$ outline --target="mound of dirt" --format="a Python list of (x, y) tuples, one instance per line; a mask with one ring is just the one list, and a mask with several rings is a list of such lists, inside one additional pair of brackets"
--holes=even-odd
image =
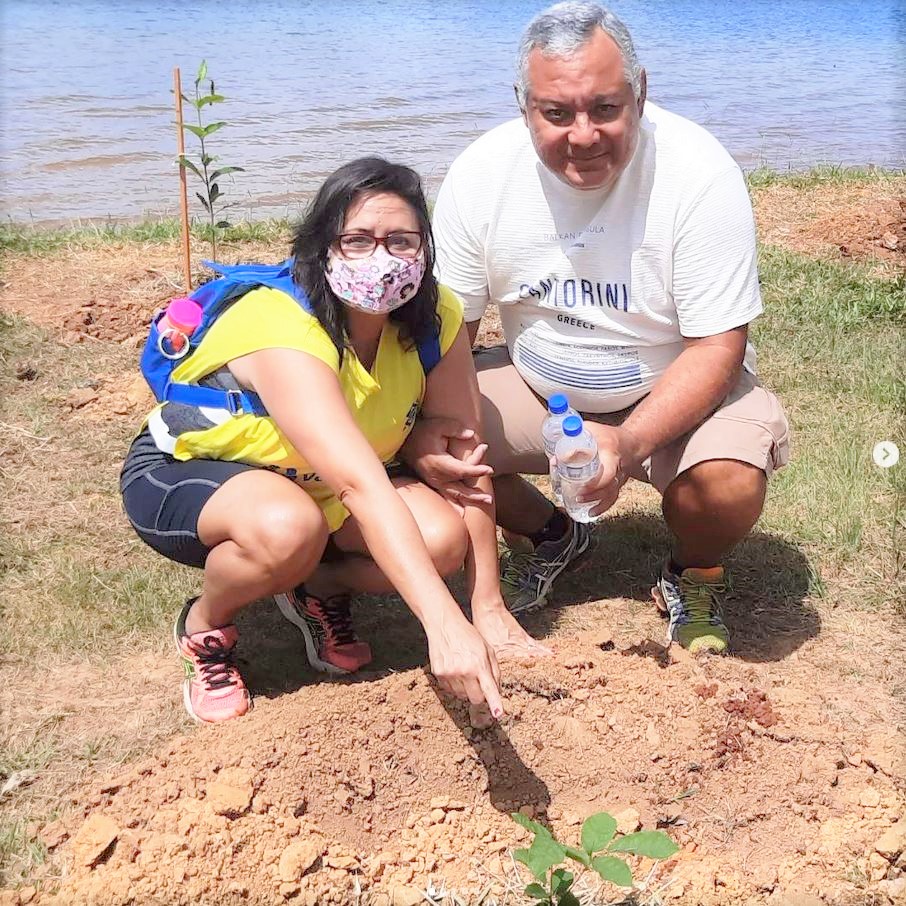
[(793, 187), (780, 185), (761, 189), (754, 193), (756, 218), (762, 241), (820, 257), (872, 261), (898, 270), (906, 267), (906, 178), (892, 178), (884, 182), (829, 184), (817, 187), (806, 193)]
[(829, 903), (862, 903), (869, 887), (879, 893), (903, 875), (906, 777), (896, 736), (834, 721), (834, 696), (859, 696), (858, 687), (836, 690), (820, 709), (797, 684), (770, 684), (752, 667), (732, 659), (700, 662), (650, 641), (589, 636), (560, 642), (554, 660), (506, 667), (504, 685), (508, 715), (500, 726), (474, 730), (462, 705), (442, 701), (423, 670), (307, 687), (257, 704), (246, 718), (175, 741), (158, 756), (71, 799), (77, 811), (69, 822), (45, 828), (44, 838), (67, 868), (58, 894), (38, 893), (34, 902), (114, 904), (278, 903), (419, 903), (424, 891), (458, 891), (464, 902), (517, 903), (520, 872), (508, 853), (528, 836), (508, 816), (517, 809), (548, 823), (563, 841), (575, 844), (583, 817), (604, 809), (618, 816), (621, 832), (663, 827), (682, 846), (679, 855), (663, 865), (637, 859), (635, 877), (663, 898), (698, 904), (752, 903), (798, 891), (819, 894)]

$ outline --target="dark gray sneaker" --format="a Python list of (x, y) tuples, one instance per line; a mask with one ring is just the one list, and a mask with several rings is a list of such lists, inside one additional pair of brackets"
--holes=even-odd
[(510, 551), (501, 558), (501, 591), (511, 613), (516, 614), (539, 609), (545, 605), (547, 595), (555, 579), (589, 548), (591, 534), (590, 525), (569, 520), (569, 527), (562, 539), (543, 543), (530, 552)]

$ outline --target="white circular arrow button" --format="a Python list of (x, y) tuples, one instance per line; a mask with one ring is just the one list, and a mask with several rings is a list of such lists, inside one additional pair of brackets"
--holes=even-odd
[(896, 444), (890, 441), (881, 441), (876, 444), (873, 449), (873, 459), (876, 465), (882, 468), (889, 468), (894, 466), (899, 462), (900, 452)]

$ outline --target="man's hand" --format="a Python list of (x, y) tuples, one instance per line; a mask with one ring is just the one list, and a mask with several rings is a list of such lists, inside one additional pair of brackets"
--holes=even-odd
[(448, 499), (461, 504), (472, 503), (491, 504), (492, 498), (474, 486), (475, 479), (494, 474), (492, 467), (481, 462), (487, 449), (487, 444), (479, 444), (466, 458), (460, 459), (449, 452), (449, 444), (452, 439), (469, 440), (476, 435), (453, 418), (418, 418), (399, 454), (416, 472), (421, 479)]
[(614, 427), (603, 425), (587, 420), (584, 425), (597, 440), (601, 468), (596, 478), (589, 481), (578, 498), (579, 502), (597, 502), (589, 513), (595, 517), (607, 511), (616, 501), (622, 488), (630, 476), (631, 469), (639, 460), (639, 443), (631, 432), (622, 427)]

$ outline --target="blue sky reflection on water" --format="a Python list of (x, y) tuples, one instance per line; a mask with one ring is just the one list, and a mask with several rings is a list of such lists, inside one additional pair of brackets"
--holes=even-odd
[[(453, 157), (482, 131), (517, 114), (511, 87), (515, 49), (522, 26), (545, 4), (518, 0), (493, 4), (476, 0), (364, 0), (354, 3), (207, 0), (149, 3), (145, 0), (5, 0), (0, 5), (1, 213), (14, 219), (43, 221), (169, 213), (176, 211), (175, 143), (170, 90), (172, 66), (181, 65), (185, 87), (203, 56), (228, 102), (215, 112), (231, 124), (215, 137), (224, 162), (247, 167), (227, 190), (243, 217), (294, 215), (322, 178), (339, 164), (363, 153), (378, 153), (415, 165), (434, 192)], [(652, 99), (705, 125), (720, 138), (743, 166), (803, 167), (820, 162), (903, 166), (906, 161), (906, 87), (903, 70), (906, 0), (748, 0), (624, 0), (613, 7), (630, 26), (647, 69)]]

